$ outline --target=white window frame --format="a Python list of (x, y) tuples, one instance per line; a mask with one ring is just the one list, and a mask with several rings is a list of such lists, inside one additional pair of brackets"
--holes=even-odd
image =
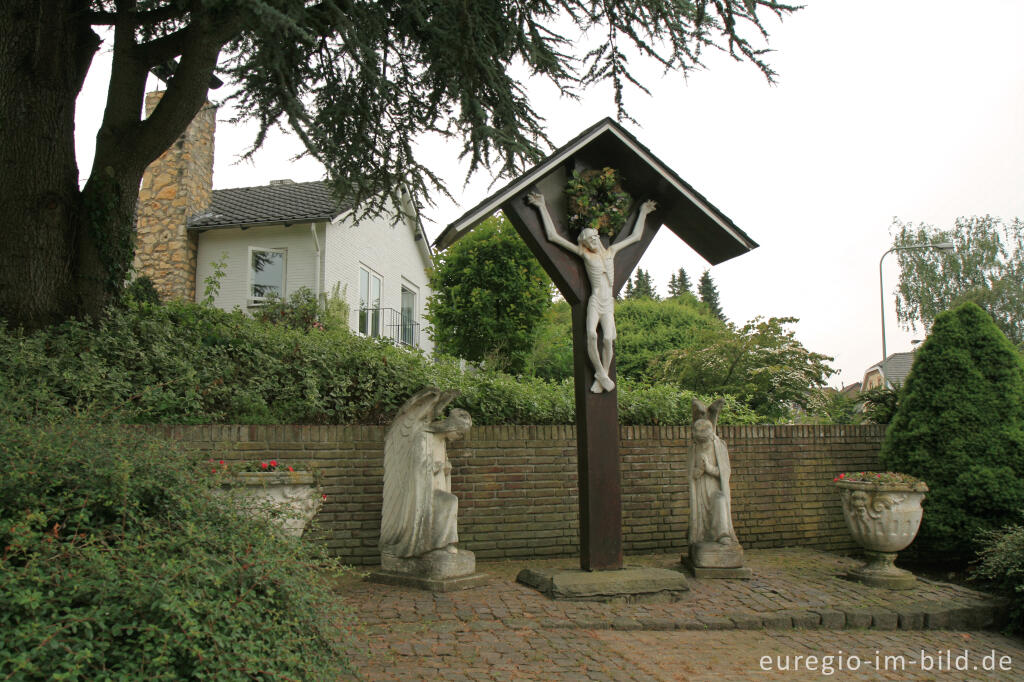
[[(401, 317), (401, 329), (399, 333), (400, 340), (402, 344), (413, 347), (417, 345), (417, 335), (411, 331), (417, 323), (419, 318), (419, 313), (418, 309), (420, 296), (418, 287), (413, 284), (403, 277), (400, 288), (399, 313)], [(413, 297), (413, 304), (411, 310), (411, 318), (406, 322), (404, 315), (404, 309), (402, 296), (407, 290)], [(409, 336), (407, 339), (407, 332)]]
[[(360, 263), (359, 270), (359, 279), (358, 288), (359, 304), (357, 312), (357, 332), (362, 335), (374, 338), (382, 337), (382, 312), (381, 314), (384, 287), (383, 278), (378, 272)], [(378, 283), (378, 297), (375, 309), (379, 311), (376, 316), (376, 334), (370, 334), (373, 329), (369, 313), (365, 320), (365, 329), (362, 314), (363, 307), (370, 308), (370, 297), (372, 290), (372, 285), (374, 278)], [(366, 306), (363, 305), (363, 297), (362, 282), (364, 272), (367, 276), (367, 291)]]
[(248, 246), (247, 271), (246, 292), (250, 306), (259, 306), (265, 304), (267, 297), (257, 297), (253, 295), (253, 273), (252, 258), (254, 252), (261, 252), (280, 253), (283, 257), (283, 265), (282, 269), (280, 297), (283, 299), (287, 296), (286, 284), (287, 286), (287, 269), (288, 261), (287, 248), (281, 247), (268, 247)]

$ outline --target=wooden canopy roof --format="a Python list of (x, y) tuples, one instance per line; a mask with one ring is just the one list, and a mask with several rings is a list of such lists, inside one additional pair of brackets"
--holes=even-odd
[(435, 249), (444, 250), (501, 207), (556, 173), (564, 178), (571, 169), (613, 167), (622, 175), (624, 189), (638, 200), (654, 199), (658, 205), (657, 218), (713, 266), (719, 263), (752, 250), (759, 246), (726, 216), (614, 120), (606, 118), (586, 130), (533, 167), (482, 201), (446, 227), (434, 243)]

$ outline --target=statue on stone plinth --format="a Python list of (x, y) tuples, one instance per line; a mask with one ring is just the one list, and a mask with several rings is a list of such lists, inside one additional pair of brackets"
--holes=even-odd
[(693, 440), (691, 444), (689, 462), (690, 504), (689, 542), (691, 563), (696, 567), (717, 568), (737, 568), (742, 566), (743, 551), (738, 542), (732, 523), (730, 482), (731, 468), (726, 444), (716, 433), (717, 420), (724, 403), (723, 399), (716, 400), (709, 407), (696, 398), (692, 400), (693, 420)]
[[(656, 203), (651, 200), (645, 201), (640, 207), (632, 232), (624, 239), (605, 247), (597, 230), (588, 227), (581, 231), (575, 244), (559, 234), (556, 230), (547, 209), (544, 197), (538, 193), (530, 193), (527, 197), (527, 203), (537, 208), (548, 240), (583, 259), (591, 289), (587, 305), (587, 333), (588, 355), (595, 372), (595, 379), (590, 390), (594, 393), (613, 390), (615, 385), (608, 375), (613, 355), (613, 344), (616, 337), (614, 318), (614, 259), (617, 252), (641, 239), (647, 215), (655, 211)], [(598, 349), (598, 327), (603, 334), (602, 350)]]
[(385, 438), (383, 502), (380, 544), (383, 555), (400, 558), (419, 557), (437, 549), (456, 555), (458, 538), (457, 527), (458, 499), (451, 491), (451, 465), (447, 457), (447, 443), (460, 437), (468, 431), (472, 424), (471, 416), (464, 410), (454, 408), (446, 419), (440, 419), (442, 411), (455, 396), (454, 392), (442, 392), (432, 387), (423, 390), (410, 398), (399, 411)]

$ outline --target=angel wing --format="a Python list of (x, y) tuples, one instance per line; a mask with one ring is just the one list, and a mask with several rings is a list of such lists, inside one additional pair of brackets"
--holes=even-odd
[(400, 409), (385, 436), (384, 478), (380, 548), (398, 556), (414, 556), (421, 539), (431, 526), (429, 497), (432, 493), (432, 454), (424, 437), (426, 427), (432, 420), (441, 391), (430, 386), (413, 395)]

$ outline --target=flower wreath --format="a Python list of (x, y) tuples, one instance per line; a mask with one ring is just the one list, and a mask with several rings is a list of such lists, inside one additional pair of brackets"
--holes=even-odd
[(574, 171), (566, 186), (566, 195), (568, 200), (569, 228), (577, 234), (585, 228), (592, 228), (612, 240), (625, 223), (633, 200), (621, 187), (621, 176), (617, 170), (606, 167), (599, 170)]

